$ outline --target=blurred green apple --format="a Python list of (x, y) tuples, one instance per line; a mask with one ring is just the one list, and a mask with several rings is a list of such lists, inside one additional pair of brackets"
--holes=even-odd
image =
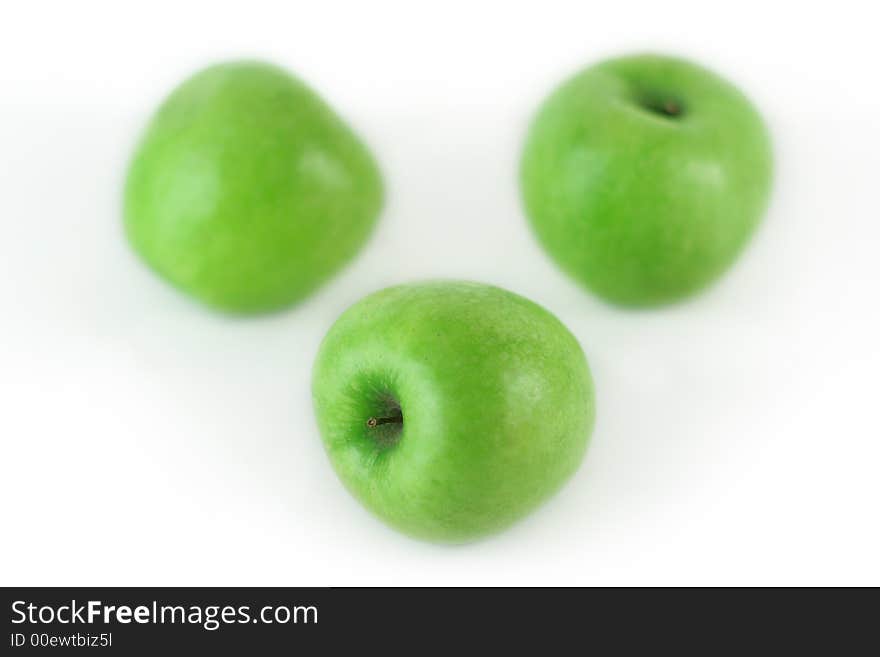
[(521, 183), (526, 210), (538, 238), (552, 258), (577, 281), (613, 303), (638, 306), (662, 304), (686, 297), (718, 278), (735, 260), (764, 214), (771, 186), (772, 158), (769, 134), (758, 112), (741, 92), (717, 75), (693, 63), (680, 59), (651, 54), (610, 59), (580, 72), (554, 92), (539, 110), (529, 131), (521, 163)]
[(134, 156), (125, 186), (125, 227), (131, 245), (152, 268), (178, 288), (209, 305), (230, 312), (246, 313), (276, 310), (302, 300), (354, 256), (370, 233), (382, 205), (382, 184), (378, 170), (369, 152), (336, 114), (302, 82), (277, 67), (261, 62), (242, 61), (215, 65), (192, 76), (171, 93), (155, 114)]
[(493, 286), (462, 282), (434, 282), (393, 287), (370, 295), (347, 310), (332, 327), (322, 343), (313, 371), (313, 396), (319, 429), (334, 469), (352, 494), (381, 518), (410, 535), (442, 542), (461, 542), (494, 532), (516, 521), (557, 490), (579, 467), (595, 418), (593, 390), (587, 362), (577, 340), (554, 316), (529, 300)]

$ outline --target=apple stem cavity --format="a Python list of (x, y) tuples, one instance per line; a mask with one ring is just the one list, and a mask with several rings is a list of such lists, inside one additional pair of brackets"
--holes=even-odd
[(678, 116), (681, 112), (681, 108), (677, 102), (669, 100), (664, 103), (663, 108), (664, 113), (670, 116)]
[(684, 111), (682, 104), (675, 100), (671, 99), (655, 100), (651, 99), (644, 102), (643, 107), (653, 113), (672, 119), (680, 117)]
[(671, 94), (652, 92), (644, 92), (639, 94), (636, 99), (637, 104), (647, 111), (661, 116), (665, 118), (672, 119), (680, 118), (685, 113), (685, 108), (683, 104)]

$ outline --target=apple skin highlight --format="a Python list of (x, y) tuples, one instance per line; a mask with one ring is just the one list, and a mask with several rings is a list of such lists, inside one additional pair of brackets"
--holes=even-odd
[(586, 359), (577, 340), (557, 318), (533, 302), (503, 289), (476, 283), (441, 281), (392, 287), (368, 296), (344, 312), (324, 338), (313, 369), (313, 399), (319, 430), (332, 465), (350, 492), (380, 518), (409, 535), (437, 542), (465, 542), (501, 530), (516, 521), (554, 493), (578, 469), (590, 436), (595, 414), (593, 387)]
[(133, 157), (127, 177), (124, 202), (125, 230), (132, 247), (155, 272), (184, 292), (214, 308), (233, 313), (254, 313), (280, 309), (302, 300), (350, 260), (364, 244), (376, 221), (384, 198), (380, 174), (371, 154), (332, 109), (302, 82), (276, 66), (249, 60), (214, 65), (192, 76), (173, 91), (154, 115)]
[(636, 55), (607, 60), (581, 71), (554, 91), (539, 109), (529, 129), (521, 161), (520, 180), (525, 209), (534, 232), (549, 255), (576, 281), (610, 302), (625, 306), (655, 306), (683, 299), (710, 284), (732, 265), (759, 223), (769, 200), (772, 175), (772, 157), (769, 133), (759, 113), (738, 89), (712, 72), (687, 60), (657, 55)]

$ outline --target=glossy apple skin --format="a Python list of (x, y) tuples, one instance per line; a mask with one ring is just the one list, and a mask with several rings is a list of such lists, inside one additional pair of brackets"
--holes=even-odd
[[(464, 542), (499, 530), (516, 521), (557, 490), (576, 471), (586, 448), (594, 420), (594, 394), (587, 362), (578, 342), (560, 321), (535, 303), (500, 288), (474, 283), (441, 281), (394, 287), (372, 294), (345, 311), (323, 340), (313, 371), (313, 398), (319, 429), (332, 465), (350, 492), (378, 516), (409, 535), (440, 542)], [(368, 427), (369, 418), (386, 416), (399, 406), (403, 424)]]
[(136, 151), (125, 183), (125, 231), (133, 247), (154, 270), (181, 290), (217, 309), (238, 314), (276, 310), (300, 301), (349, 261), (369, 236), (382, 204), (382, 185), (379, 172), (369, 152), (332, 109), (299, 80), (271, 64), (249, 61), (219, 64), (199, 72), (176, 88), (158, 109)]
[(639, 55), (608, 60), (583, 70), (558, 88), (542, 105), (529, 130), (521, 162), (521, 185), (526, 211), (536, 235), (552, 258), (573, 278), (607, 300), (620, 305), (651, 306), (683, 299), (718, 278), (735, 260), (760, 221), (768, 201), (773, 171), (770, 138), (761, 117), (743, 93), (715, 74), (686, 60), (656, 55)]

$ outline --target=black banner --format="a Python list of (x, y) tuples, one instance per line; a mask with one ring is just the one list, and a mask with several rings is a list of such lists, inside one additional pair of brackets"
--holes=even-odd
[(787, 647), (806, 639), (816, 648), (838, 620), (846, 623), (846, 631), (834, 634), (830, 646), (838, 650), (876, 625), (877, 591), (866, 591), (868, 604), (845, 591), (808, 592), (804, 591), (613, 589), (362, 589), (282, 588), (10, 588), (2, 590), (4, 629), (0, 653), (12, 655), (44, 650), (125, 654), (244, 654), (265, 654), (309, 648), (325, 655), (358, 646), (369, 654), (403, 650), (414, 652), (443, 645), (468, 654), (476, 637), (495, 646), (512, 645), (557, 646), (547, 654), (573, 651), (562, 647), (597, 648), (597, 640), (621, 648), (638, 645), (716, 647), (738, 645), (744, 648)]

